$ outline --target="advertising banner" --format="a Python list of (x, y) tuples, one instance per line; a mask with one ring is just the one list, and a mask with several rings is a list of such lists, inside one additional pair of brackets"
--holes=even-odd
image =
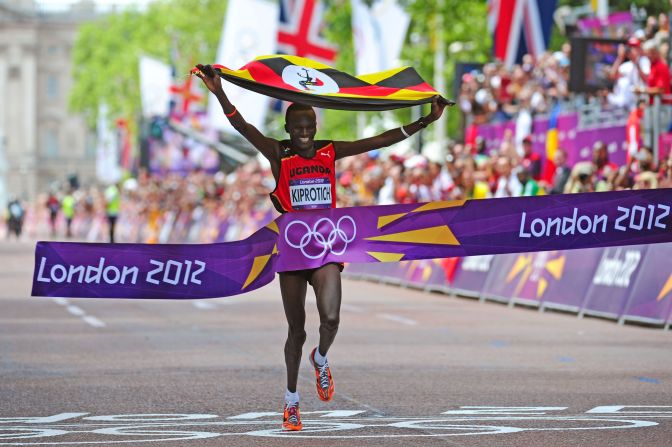
[(472, 297), (479, 297), (486, 283), (487, 279), (490, 274), (492, 266), (494, 262), (495, 255), (482, 255), (478, 256), (470, 256), (462, 258), (455, 273), (454, 278), (450, 286), (451, 291), (457, 294)]
[(648, 247), (641, 266), (642, 271), (637, 277), (631, 288), (630, 296), (624, 314), (624, 320), (643, 321), (655, 324), (664, 324), (672, 308), (672, 244), (661, 244)]
[(609, 248), (604, 249), (592, 279), (581, 313), (606, 317), (618, 318), (623, 314), (626, 304), (636, 280), (642, 269), (643, 260), (648, 246), (636, 246)]

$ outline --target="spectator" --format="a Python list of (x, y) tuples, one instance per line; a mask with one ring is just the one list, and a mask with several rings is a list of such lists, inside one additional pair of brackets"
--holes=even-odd
[(541, 178), (541, 158), (539, 154), (533, 151), (533, 144), (531, 136), (527, 135), (523, 140), (522, 146), (523, 148), (523, 158), (521, 163), (524, 168), (528, 170), (534, 180), (539, 181)]
[(60, 208), (60, 202), (57, 197), (54, 191), (50, 192), (46, 202), (46, 206), (49, 211), (49, 222), (51, 231), (51, 235), (53, 238), (56, 234), (56, 223), (58, 215)]
[(500, 156), (497, 161), (496, 169), (498, 176), (494, 197), (498, 198), (505, 197), (519, 197), (522, 193), (523, 187), (515, 174), (513, 174), (512, 169), (511, 162), (509, 158), (505, 156)]
[(25, 213), (24, 208), (18, 198), (15, 198), (8, 203), (7, 232), (6, 236), (8, 240), (12, 232), (18, 240), (21, 236)]
[(610, 76), (614, 83), (613, 92), (607, 95), (608, 104), (618, 107), (630, 107), (635, 101), (635, 91), (644, 89), (646, 85), (640, 73), (648, 75), (650, 71), (650, 62), (648, 58), (642, 54), (641, 45), (640, 41), (636, 37), (632, 37), (627, 41), (627, 46), (623, 45), (619, 45), (618, 50), (618, 54), (611, 68)]
[[(660, 52), (654, 41), (650, 40), (643, 44), (643, 49), (645, 54), (649, 60), (651, 65), (649, 74), (644, 73), (639, 64), (637, 65), (640, 76), (646, 83), (646, 88), (637, 90), (639, 92), (647, 93), (651, 95), (663, 94), (664, 95), (669, 95), (671, 91), (670, 86), (670, 78), (669, 67), (661, 57)], [(653, 97), (651, 97), (650, 103), (653, 104)], [(670, 103), (667, 99), (664, 103)]]
[(627, 155), (628, 162), (639, 150), (641, 142), (641, 124), (646, 106), (646, 102), (640, 99), (637, 103), (637, 107), (632, 110), (628, 118), (626, 125), (626, 133)]
[(520, 183), (523, 187), (522, 196), (534, 196), (539, 195), (540, 189), (538, 184), (532, 177), (531, 173), (529, 169), (524, 167), (520, 167), (517, 173), (517, 177)]
[(567, 165), (567, 154), (565, 150), (559, 147), (555, 152), (553, 161), (555, 165), (555, 171), (553, 177), (553, 183), (550, 192), (552, 194), (560, 194), (564, 192), (565, 186), (569, 178), (571, 170)]

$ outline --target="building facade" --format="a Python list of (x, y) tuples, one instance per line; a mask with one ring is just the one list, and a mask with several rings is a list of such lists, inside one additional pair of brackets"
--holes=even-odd
[(4, 178), (5, 200), (10, 197), (33, 200), (41, 193), (66, 182), (69, 176), (76, 175), (82, 184), (95, 181), (95, 133), (85, 125), (84, 118), (68, 111), (68, 96), (73, 82), (71, 56), (79, 23), (95, 18), (94, 3), (80, 3), (67, 11), (51, 12), (41, 11), (32, 0), (0, 0), (0, 166), (0, 183)]

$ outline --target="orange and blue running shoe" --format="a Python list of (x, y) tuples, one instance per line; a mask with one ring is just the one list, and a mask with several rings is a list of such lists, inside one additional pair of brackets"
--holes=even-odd
[(283, 429), (291, 431), (300, 431), (303, 427), (300, 416), (299, 404), (298, 402), (291, 404), (286, 402), (284, 408), (283, 425)]
[(323, 401), (329, 401), (332, 399), (334, 391), (334, 381), (333, 381), (328, 362), (327, 360), (322, 366), (315, 364), (314, 357), (317, 347), (311, 352), (309, 359), (315, 370), (316, 380), (316, 385), (318, 397)]

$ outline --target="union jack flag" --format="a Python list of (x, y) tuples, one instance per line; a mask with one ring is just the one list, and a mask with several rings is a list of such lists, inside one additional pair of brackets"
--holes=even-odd
[(278, 34), (278, 49), (281, 53), (314, 59), (329, 64), (334, 63), (337, 53), (337, 48), (325, 40), (321, 34), (323, 26), (323, 16), (324, 8), (321, 0), (280, 0), (280, 18)]
[(546, 50), (550, 37), (553, 20), (553, 14), (556, 8), (557, 0), (488, 0), (488, 28), (493, 37), (493, 53), (495, 57), (509, 67), (516, 63), (520, 63), (524, 54), (530, 54), (536, 57)]

